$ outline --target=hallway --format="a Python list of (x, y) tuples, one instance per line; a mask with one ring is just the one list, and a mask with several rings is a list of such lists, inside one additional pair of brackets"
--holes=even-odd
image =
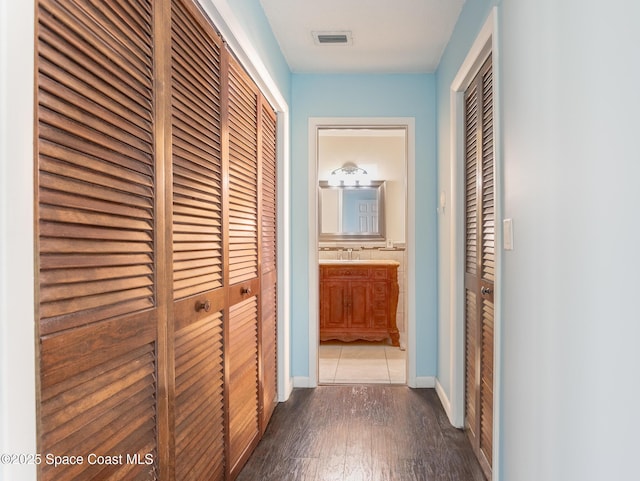
[(402, 386), (368, 385), (344, 385), (340, 386), (322, 386), (315, 389), (295, 389), (288, 402), (278, 404), (265, 435), (239, 476), (237, 481), (381, 481), (385, 480), (404, 481), (416, 480), (443, 481), (482, 481), (484, 478), (464, 432), (451, 427), (434, 389), (412, 389)]

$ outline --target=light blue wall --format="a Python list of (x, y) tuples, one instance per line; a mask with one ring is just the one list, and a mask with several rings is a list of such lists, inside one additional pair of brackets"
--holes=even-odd
[(435, 76), (428, 74), (387, 75), (314, 75), (294, 74), (292, 84), (292, 278), (292, 375), (303, 377), (309, 376), (308, 354), (309, 336), (308, 307), (309, 300), (308, 269), (309, 247), (308, 220), (308, 121), (310, 117), (414, 117), (416, 129), (416, 178), (408, 181), (416, 183), (416, 205), (417, 219), (408, 221), (415, 223), (416, 239), (416, 253), (417, 369), (417, 376), (435, 376), (437, 359), (437, 337), (436, 226), (436, 199)]
[[(437, 121), (438, 153), (438, 191), (445, 193), (446, 202), (450, 207), (452, 203), (451, 194), (450, 159), (451, 154), (450, 123), (451, 119), (450, 104), (450, 91), (452, 83), (496, 0), (475, 0), (466, 2), (436, 72), (438, 116)], [(438, 380), (447, 396), (451, 397), (451, 353), (450, 304), (451, 300), (450, 285), (450, 256), (455, 244), (450, 235), (452, 209), (446, 209), (438, 215), (438, 228), (439, 236), (438, 245), (439, 269), (438, 276), (439, 292), (438, 333), (439, 337), (438, 348)]]
[(417, 376), (436, 376), (437, 340), (436, 310), (437, 294), (436, 271), (436, 231), (435, 204), (436, 195), (435, 80), (434, 75), (291, 75), (258, 0), (240, 0), (228, 3), (287, 100), (291, 114), (291, 168), (292, 184), (291, 199), (292, 239), (292, 307), (292, 376), (309, 376), (308, 353), (308, 249), (309, 241), (306, 227), (308, 223), (307, 193), (308, 157), (308, 117), (415, 117), (417, 137), (416, 143), (417, 211), (419, 217), (416, 221), (418, 279), (415, 286), (418, 298), (417, 309)]
[(258, 53), (261, 59), (278, 86), (282, 95), (289, 104), (290, 102), (291, 72), (270, 27), (269, 23), (260, 4), (259, 0), (230, 0), (228, 4)]

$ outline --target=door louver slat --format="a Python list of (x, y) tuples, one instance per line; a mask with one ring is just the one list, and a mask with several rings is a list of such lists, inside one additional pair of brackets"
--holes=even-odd
[(493, 303), (485, 300), (483, 303), (482, 348), (481, 356), (482, 360), (481, 384), (480, 389), (482, 401), (481, 418), (480, 422), (481, 428), (480, 447), (486, 455), (487, 459), (491, 460), (492, 452), (493, 414), (493, 357), (494, 353), (493, 348), (494, 328), (493, 324), (494, 314), (494, 308)]
[(224, 472), (224, 409), (223, 384), (222, 313), (218, 312), (179, 330), (176, 340), (176, 478), (198, 480), (222, 479)]
[(477, 366), (476, 357), (477, 348), (476, 329), (477, 321), (476, 317), (477, 313), (477, 300), (475, 292), (466, 289), (465, 324), (465, 426), (475, 434), (476, 426), (476, 390), (475, 375)]
[(261, 313), (260, 324), (261, 334), (262, 382), (262, 430), (266, 429), (267, 423), (277, 403), (277, 277), (276, 266), (277, 256), (276, 179), (277, 170), (276, 145), (276, 117), (269, 105), (264, 101), (261, 110), (261, 198), (260, 202), (261, 212)]
[(465, 137), (466, 141), (465, 156), (466, 171), (465, 182), (465, 189), (466, 207), (465, 211), (466, 237), (465, 260), (466, 272), (475, 274), (477, 267), (478, 246), (477, 243), (478, 216), (477, 187), (477, 119), (477, 89), (471, 86), (467, 94), (465, 114)]
[(259, 435), (258, 398), (257, 302), (256, 296), (234, 305), (230, 309), (230, 320), (228, 355), (229, 376), (232, 381), (229, 388), (229, 424), (230, 462), (232, 469)]
[(220, 83), (219, 70), (221, 51), (213, 33), (195, 19), (182, 3), (174, 1), (172, 5), (172, 57), (174, 61), (172, 69), (173, 95), (172, 123), (173, 127), (173, 208), (174, 298), (179, 299), (217, 288), (222, 286), (222, 191), (221, 130), (220, 116), (221, 106), (219, 99)]
[(257, 276), (258, 261), (257, 188), (257, 153), (258, 149), (257, 128), (257, 119), (258, 105), (256, 92), (247, 80), (246, 75), (232, 58), (229, 64), (229, 226), (229, 282), (233, 284), (251, 279)]

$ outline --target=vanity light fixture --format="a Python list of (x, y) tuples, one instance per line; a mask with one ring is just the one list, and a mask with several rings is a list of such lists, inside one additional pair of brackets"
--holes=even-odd
[(330, 175), (328, 183), (332, 186), (354, 186), (352, 187), (366, 186), (370, 185), (371, 181), (367, 172), (367, 171), (352, 162), (347, 162), (341, 167), (332, 171)]

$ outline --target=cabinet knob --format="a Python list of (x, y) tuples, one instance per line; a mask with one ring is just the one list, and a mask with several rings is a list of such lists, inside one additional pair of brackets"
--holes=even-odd
[(204, 302), (202, 301), (196, 302), (196, 307), (195, 305), (196, 312), (205, 311), (205, 312), (209, 312), (211, 308), (211, 304), (209, 300), (205, 300)]
[(493, 293), (493, 289), (488, 287), (482, 287), (481, 290), (481, 294), (484, 295), (489, 295)]
[(241, 290), (241, 294), (243, 295), (247, 295), (252, 293), (250, 292), (252, 292), (250, 287), (242, 287)]

